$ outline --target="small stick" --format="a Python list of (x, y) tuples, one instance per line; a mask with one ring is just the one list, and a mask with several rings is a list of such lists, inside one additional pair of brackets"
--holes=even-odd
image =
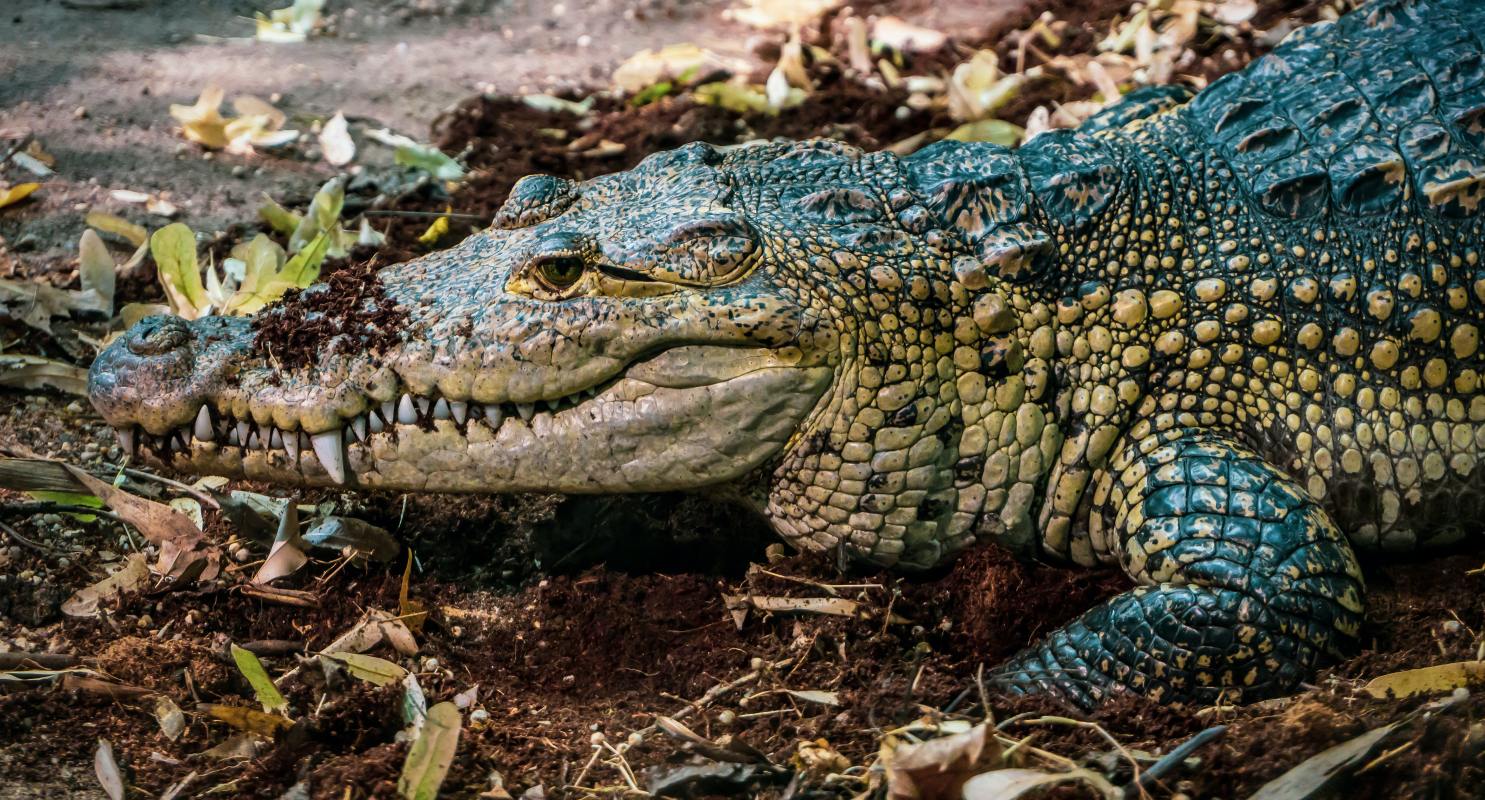
[(80, 663), (80, 659), (75, 655), (55, 653), (41, 653), (17, 651), (0, 653), (0, 670), (27, 669), (33, 669), (37, 668), (53, 670), (70, 668)]
[(3, 530), (7, 536), (19, 544), (45, 556), (52, 555), (56, 553), (53, 549), (25, 537), (8, 524), (0, 521), (0, 530)]
[[(1193, 752), (1207, 743), (1223, 735), (1227, 729), (1227, 725), (1218, 725), (1206, 729), (1194, 735), (1161, 758), (1142, 774), (1138, 776), (1137, 783), (1141, 784), (1142, 789), (1147, 789), (1169, 771), (1189, 757)], [(1126, 786), (1124, 790), (1125, 797), (1130, 797), (1133, 786)]]

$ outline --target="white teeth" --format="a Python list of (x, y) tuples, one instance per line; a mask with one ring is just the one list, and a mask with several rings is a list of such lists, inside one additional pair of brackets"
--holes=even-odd
[(484, 416), (487, 423), (492, 429), (499, 429), (504, 420), (504, 414), (499, 405), (493, 404), (484, 406)]
[(431, 406), (431, 401), (426, 397), (416, 397), (415, 399), (416, 405), (420, 415), (427, 415)]
[(347, 476), (343, 435), (343, 429), (339, 428), (311, 436), (311, 443), (314, 451), (323, 468), (336, 483), (342, 485), (346, 483)]
[(116, 433), (119, 441), (120, 446), (126, 456), (132, 455), (134, 451), (135, 441), (135, 432), (132, 426), (128, 429), (116, 429)]
[(382, 432), (386, 427), (381, 415), (374, 412), (369, 414), (368, 427), (370, 433), (374, 434)]
[(193, 434), (195, 438), (204, 441), (214, 441), (216, 433), (211, 420), (211, 414), (206, 405), (204, 405), (200, 408), (193, 427)]
[(448, 403), (451, 416), (458, 424), (463, 425), (467, 421), (469, 405), (466, 401), (452, 401)]
[(523, 420), (528, 422), (533, 418), (535, 411), (535, 406), (531, 403), (521, 403), (516, 405), (518, 413)]
[(561, 399), (557, 400), (549, 400), (543, 401), (547, 409), (554, 412), (560, 408), (561, 404)]
[(296, 432), (284, 432), (282, 439), (283, 446), (291, 463), (297, 466), (300, 458), (300, 434)]
[(403, 394), (399, 402), (396, 413), (396, 418), (399, 423), (406, 424), (416, 424), (418, 420), (418, 413), (416, 408), (410, 395)]
[(437, 420), (441, 419), (445, 420), (451, 418), (450, 408), (448, 403), (444, 398), (440, 398), (432, 405), (432, 415), (433, 419)]
[(239, 428), (235, 427), (227, 433), (227, 444), (233, 446), (241, 446), (242, 442), (239, 433)]
[(249, 435), (251, 427), (247, 421), (237, 422), (235, 431), (237, 442), (245, 444), (249, 441)]
[(258, 449), (260, 446), (259, 434), (255, 431), (248, 432), (248, 434), (243, 446), (247, 449)]
[(380, 406), (380, 415), (384, 423), (390, 424), (396, 417), (397, 404), (392, 401), (387, 401)]
[(269, 449), (283, 449), (284, 445), (284, 438), (282, 432), (277, 428), (272, 428), (269, 441)]
[(350, 427), (353, 434), (357, 441), (364, 442), (367, 440), (368, 421), (366, 416), (362, 415), (354, 418), (351, 422)]
[(584, 395), (589, 398), (597, 396), (599, 391), (597, 387), (591, 387), (583, 391)]

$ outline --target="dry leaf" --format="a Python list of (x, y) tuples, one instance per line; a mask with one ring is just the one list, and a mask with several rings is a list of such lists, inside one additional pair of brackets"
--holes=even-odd
[(87, 396), (88, 370), (67, 363), (38, 356), (15, 354), (0, 354), (0, 386), (35, 390), (49, 389), (80, 396)]
[(872, 40), (893, 50), (906, 53), (931, 53), (942, 49), (947, 42), (948, 36), (941, 31), (912, 24), (898, 17), (889, 15), (879, 18), (872, 28), (871, 35)]
[(1015, 800), (1050, 786), (1074, 782), (1081, 783), (1097, 791), (1109, 800), (1121, 800), (1125, 795), (1101, 775), (1085, 769), (1076, 769), (1065, 772), (1046, 772), (1030, 769), (1010, 768), (986, 772), (969, 779), (962, 787), (962, 795), (955, 795), (955, 800), (962, 796), (962, 800)]
[(176, 703), (169, 697), (165, 695), (158, 695), (154, 701), (153, 712), (162, 733), (169, 741), (176, 741), (184, 731), (186, 722), (182, 711)]
[(1477, 687), (1485, 685), (1485, 661), (1474, 660), (1442, 664), (1392, 673), (1375, 678), (1366, 684), (1364, 688), (1371, 696), (1381, 699), (1410, 697), (1415, 695), (1447, 692), (1460, 687)]
[(391, 661), (362, 653), (346, 652), (323, 653), (324, 657), (343, 664), (352, 675), (376, 686), (380, 686), (399, 681), (409, 674), (407, 670)]
[(1359, 767), (1374, 754), (1399, 726), (1400, 722), (1376, 728), (1311, 757), (1259, 789), (1249, 800), (1306, 800), (1323, 796), (1325, 791)]
[(724, 11), (724, 18), (754, 27), (765, 29), (779, 27), (795, 28), (808, 23), (840, 5), (844, 0), (747, 0), (744, 6), (730, 8)]
[(993, 50), (982, 50), (977, 52), (967, 61), (956, 66), (951, 75), (947, 95), (950, 114), (957, 120), (970, 121), (982, 119), (989, 116), (1016, 96), (1025, 82), (1025, 76), (1018, 74), (1003, 74), (999, 67), (999, 56)]
[(61, 609), (66, 615), (74, 617), (97, 617), (98, 607), (101, 602), (112, 600), (125, 592), (138, 590), (147, 584), (149, 573), (146, 563), (146, 557), (140, 553), (131, 553), (126, 558), (121, 568), (104, 579), (78, 591), (62, 604)]
[(663, 81), (680, 79), (683, 75), (698, 76), (702, 73), (727, 68), (728, 62), (709, 50), (690, 43), (667, 45), (657, 50), (645, 49), (631, 56), (618, 66), (612, 74), (613, 83), (625, 92), (636, 93)]
[(896, 746), (886, 767), (889, 800), (949, 800), (958, 798), (966, 781), (978, 774), (998, 766), (1001, 761), (1001, 748), (989, 726), (981, 724), (964, 733), (932, 739), (918, 744), (903, 743)]
[(348, 131), (348, 127), (344, 114), (338, 111), (322, 128), (318, 138), (324, 158), (327, 162), (335, 166), (343, 166), (353, 161), (356, 151), (355, 144)]
[(279, 731), (291, 727), (293, 722), (285, 717), (274, 714), (270, 714), (245, 707), (208, 703), (198, 704), (197, 709), (237, 729), (271, 738)]
[(146, 229), (142, 226), (130, 222), (116, 215), (102, 212), (90, 211), (85, 218), (85, 224), (106, 233), (111, 233), (120, 237), (137, 247), (146, 244), (148, 236)]
[(190, 106), (175, 104), (170, 105), (169, 114), (182, 125), (183, 135), (188, 139), (210, 148), (217, 149), (225, 147), (228, 141), (225, 129), (226, 123), (219, 110), (224, 97), (224, 91), (215, 85), (208, 85), (201, 93), (196, 102)]
[(95, 774), (104, 791), (111, 800), (123, 800), (125, 791), (122, 775), (116, 762), (111, 744), (106, 740), (99, 738), (94, 761)]

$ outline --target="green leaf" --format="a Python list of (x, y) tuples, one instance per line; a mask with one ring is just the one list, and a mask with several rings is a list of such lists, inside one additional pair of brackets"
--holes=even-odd
[(156, 231), (150, 238), (150, 251), (157, 265), (157, 273), (173, 312), (188, 319), (193, 319), (205, 313), (209, 304), (197, 261), (195, 236), (189, 227), (182, 223), (174, 223)]
[(291, 236), (298, 227), (302, 219), (302, 215), (284, 208), (270, 197), (264, 194), (264, 204), (258, 208), (259, 217), (277, 233), (284, 236)]
[(285, 282), (292, 288), (306, 288), (319, 277), (320, 269), (329, 248), (332, 233), (328, 231), (321, 233), (305, 247), (288, 260), (283, 269), (275, 279)]
[(326, 182), (317, 192), (311, 202), (307, 212), (291, 234), (288, 247), (289, 253), (296, 253), (303, 249), (320, 234), (337, 230), (339, 218), (344, 205), (345, 184), (342, 178), (336, 177)]
[(661, 81), (645, 88), (634, 95), (630, 100), (631, 105), (637, 107), (644, 106), (669, 94), (674, 89), (674, 84), (669, 81)]
[[(95, 496), (88, 493), (74, 492), (32, 491), (27, 493), (38, 500), (60, 504), (100, 509), (104, 507), (102, 500)], [(96, 515), (71, 513), (67, 515), (81, 523), (91, 523), (97, 520)]]
[(287, 713), (288, 703), (278, 690), (255, 654), (232, 643), (230, 650), (234, 660), (239, 670), (253, 689), (256, 697), (267, 713)]
[(398, 794), (407, 800), (436, 800), (441, 785), (453, 761), (462, 727), (462, 717), (453, 702), (443, 702), (431, 707), (420, 734), (411, 746), (398, 782)]
[(778, 114), (778, 109), (771, 105), (766, 94), (755, 87), (735, 84), (727, 82), (713, 82), (697, 86), (693, 92), (693, 98), (699, 103), (718, 106), (735, 113), (763, 113), (773, 115)]
[(82, 233), (79, 244), (79, 274), (80, 286), (83, 291), (95, 290), (109, 317), (112, 317), (116, 281), (115, 262), (102, 240), (94, 230), (88, 229)]
[(414, 143), (398, 145), (393, 158), (396, 164), (426, 171), (436, 178), (447, 181), (459, 180), (464, 177), (464, 169), (456, 160), (432, 146)]
[(355, 652), (338, 652), (325, 654), (326, 657), (343, 664), (352, 675), (376, 686), (380, 686), (399, 681), (409, 674), (406, 669), (391, 661), (377, 657)]

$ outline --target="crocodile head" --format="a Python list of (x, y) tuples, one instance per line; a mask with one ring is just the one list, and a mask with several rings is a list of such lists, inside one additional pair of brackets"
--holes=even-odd
[[(1020, 357), (1006, 333), (1017, 318), (992, 273), (1025, 269), (1045, 239), (1019, 220), (1028, 214), (1022, 176), (1011, 155), (989, 146), (944, 145), (911, 160), (819, 141), (754, 145), (725, 152), (700, 144), (653, 156), (632, 170), (579, 183), (540, 174), (520, 180), (489, 230), (450, 250), (384, 269), (362, 304), (398, 306), (396, 331), (376, 330), (381, 346), (367, 347), (365, 330), (328, 335), (307, 361), (287, 360), (258, 328), (329, 290), (321, 285), (253, 320), (150, 318), (128, 331), (96, 360), (90, 376), (91, 400), (127, 444), (181, 470), (299, 484), (345, 484), (401, 490), (596, 493), (684, 490), (751, 478), (776, 528), (805, 544), (851, 544), (891, 562), (915, 536), (942, 550), (945, 529), (972, 538), (955, 489), (965, 391), (985, 397), (985, 377)], [(312, 310), (304, 324), (325, 324)]]

